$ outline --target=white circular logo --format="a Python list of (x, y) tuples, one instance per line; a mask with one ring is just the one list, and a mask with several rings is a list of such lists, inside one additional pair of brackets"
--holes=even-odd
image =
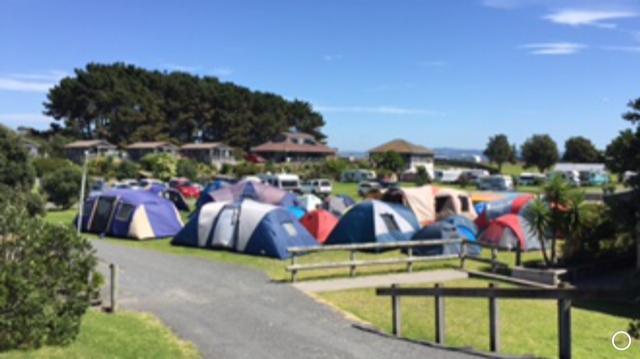
[[(617, 350), (620, 351), (624, 351), (628, 349), (631, 345), (632, 340), (630, 335), (627, 332), (623, 331), (619, 331), (615, 333), (614, 333), (611, 339), (612, 346)], [(618, 346), (616, 343), (616, 338), (621, 335), (627, 339), (627, 344), (624, 346)]]

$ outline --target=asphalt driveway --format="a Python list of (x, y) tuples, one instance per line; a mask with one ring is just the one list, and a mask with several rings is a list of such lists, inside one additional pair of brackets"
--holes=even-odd
[(102, 260), (120, 265), (120, 304), (122, 308), (153, 313), (181, 337), (194, 343), (205, 358), (382, 358), (471, 358), (469, 354), (445, 350), (386, 337), (359, 329), (332, 309), (316, 302), (288, 284), (274, 284), (261, 272), (244, 267), (110, 244), (94, 239), (93, 244)]

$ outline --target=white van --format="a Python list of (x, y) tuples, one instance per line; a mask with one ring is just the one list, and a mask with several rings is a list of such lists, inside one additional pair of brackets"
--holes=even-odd
[(294, 174), (274, 174), (272, 175), (266, 175), (260, 176), (263, 183), (279, 188), (283, 190), (292, 192), (301, 193), (301, 189), (299, 176)]
[(306, 181), (301, 184), (301, 191), (304, 193), (308, 193), (316, 195), (330, 195), (332, 191), (332, 185), (330, 180), (326, 179), (313, 179)]
[(371, 170), (361, 169), (353, 169), (349, 170), (346, 170), (341, 173), (341, 182), (353, 182), (374, 181), (376, 178), (376, 172)]
[(435, 181), (441, 183), (454, 183), (458, 182), (459, 179), (462, 174), (463, 171), (459, 169), (440, 169), (435, 171)]
[(514, 189), (512, 177), (504, 175), (492, 175), (490, 176), (486, 176), (479, 179), (477, 185), (478, 189), (482, 190), (501, 191), (510, 191)]

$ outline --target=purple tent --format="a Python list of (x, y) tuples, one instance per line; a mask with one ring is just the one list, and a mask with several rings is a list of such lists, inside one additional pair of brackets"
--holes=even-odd
[(245, 199), (250, 199), (262, 203), (286, 207), (301, 206), (296, 196), (288, 192), (272, 186), (252, 181), (242, 181), (233, 185), (209, 192), (202, 193), (197, 205), (201, 206), (210, 202), (236, 202)]

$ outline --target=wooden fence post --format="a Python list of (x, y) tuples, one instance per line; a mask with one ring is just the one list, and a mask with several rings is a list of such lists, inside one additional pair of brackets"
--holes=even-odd
[(461, 243), (460, 262), (460, 268), (463, 269), (465, 268), (465, 262), (468, 248), (467, 250), (467, 247), (468, 245), (466, 240)]
[(497, 247), (492, 247), (491, 250), (491, 268), (492, 272), (496, 272), (497, 268)]
[(118, 294), (118, 290), (119, 270), (117, 265), (111, 262), (109, 266), (110, 272), (110, 309), (109, 307), (111, 313), (115, 313), (117, 309)]
[[(559, 348), (559, 359), (570, 359), (572, 355), (571, 350), (571, 308), (572, 304), (570, 299), (558, 299), (558, 326)], [(563, 282), (560, 286), (561, 289), (566, 288)]]
[(413, 261), (412, 263), (413, 255), (413, 249), (412, 247), (408, 247), (407, 249), (409, 262), (407, 264), (407, 272), (412, 272), (413, 266)]
[[(500, 348), (500, 339), (499, 316), (499, 309), (497, 299), (493, 296), (489, 296), (489, 307), (490, 345), (490, 350), (495, 353), (499, 352)], [(489, 288), (496, 288), (497, 286), (493, 283), (489, 283)]]
[[(435, 305), (435, 328), (436, 326), (435, 338), (437, 343), (443, 345), (445, 342), (445, 316), (444, 297), (436, 294), (434, 297)], [(439, 283), (435, 283), (435, 288), (440, 288), (443, 286)]]
[[(402, 336), (401, 329), (401, 316), (400, 297), (395, 295), (395, 293), (391, 296), (392, 312), (392, 334), (395, 336)], [(390, 288), (395, 289), (399, 287), (397, 284), (392, 284)]]
[[(350, 267), (350, 277), (354, 277), (356, 274), (356, 265), (352, 263)], [(352, 249), (350, 252), (350, 261), (353, 262), (354, 262), (356, 258), (354, 249), (353, 251)]]
[(521, 266), (522, 264), (522, 250), (520, 242), (517, 243), (517, 244), (515, 256), (516, 256), (516, 266)]

